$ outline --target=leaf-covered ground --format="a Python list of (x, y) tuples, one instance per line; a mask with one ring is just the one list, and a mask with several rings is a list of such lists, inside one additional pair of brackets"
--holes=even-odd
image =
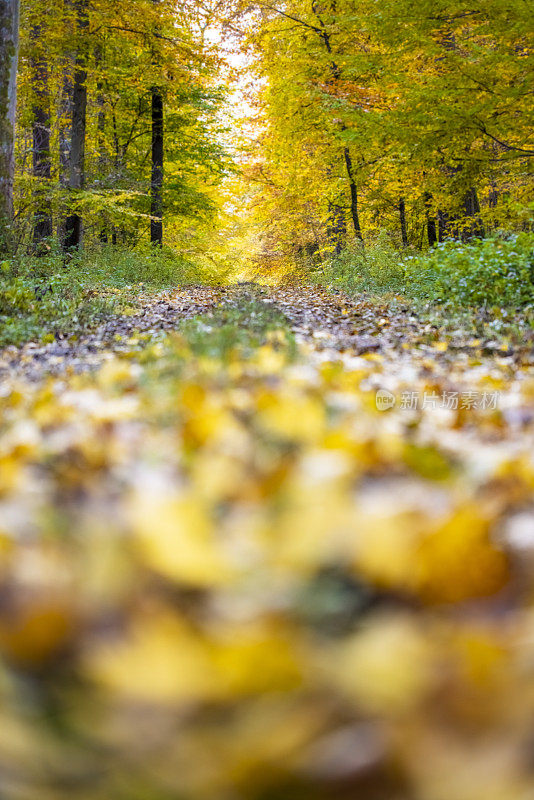
[(439, 329), (398, 301), (355, 300), (301, 287), (267, 290), (247, 284), (230, 290), (184, 290), (157, 300), (80, 341), (4, 352), (0, 396), (0, 534), (2, 574), (0, 613), (0, 794), (7, 800), (319, 800), (531, 800), (534, 789), (532, 743), (534, 736), (534, 363), (531, 340), (480, 337), (449, 325)]

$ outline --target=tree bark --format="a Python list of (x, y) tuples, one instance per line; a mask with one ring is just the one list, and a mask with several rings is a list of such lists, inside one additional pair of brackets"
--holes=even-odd
[(337, 204), (330, 201), (328, 205), (328, 220), (327, 237), (334, 249), (335, 255), (339, 255), (342, 251), (346, 238), (347, 232), (345, 213), (345, 209)]
[(14, 152), (18, 55), (19, 49), (19, 0), (0, 0), (0, 247), (10, 249), (13, 243), (13, 234), (12, 229), (13, 213)]
[[(79, 37), (75, 66), (72, 97), (72, 117), (69, 168), (69, 189), (76, 191), (83, 189), (85, 177), (85, 152), (87, 89), (86, 48), (83, 39), (83, 35), (89, 24), (86, 0), (76, 0), (75, 6), (77, 13), (77, 25)], [(76, 208), (66, 219), (64, 245), (65, 249), (78, 248), (82, 245), (83, 223), (81, 215)]]
[[(107, 160), (105, 146), (105, 134), (106, 120), (105, 107), (104, 84), (101, 76), (104, 62), (104, 51), (101, 43), (96, 46), (94, 55), (95, 59), (95, 67), (99, 74), (96, 87), (97, 125), (98, 168), (101, 176), (105, 173)], [(108, 233), (105, 219), (104, 223), (100, 229), (99, 234), (99, 239), (104, 244), (108, 242)]]
[[(354, 176), (351, 156), (348, 146), (344, 146), (344, 159), (349, 185), (351, 201), (351, 214), (354, 226), (355, 236), (358, 240), (363, 241), (363, 238), (359, 218), (357, 185)], [(336, 61), (334, 60), (330, 36), (324, 22), (320, 16), (317, 0), (312, 0), (312, 10), (319, 23), (319, 29), (315, 29), (322, 40), (327, 52), (330, 57), (330, 68), (331, 78), (330, 83), (334, 84), (338, 83), (341, 77), (341, 71)], [(340, 125), (340, 129), (343, 133), (346, 129), (345, 124), (341, 121)], [(331, 4), (331, 12), (335, 14), (335, 4)]]
[(350, 155), (349, 148), (345, 146), (344, 151), (344, 157), (350, 190), (351, 203), (350, 205), (355, 235), (361, 242), (363, 240), (359, 217), (358, 204), (358, 195), (357, 188), (353, 173), (352, 162)]
[(152, 92), (152, 160), (151, 183), (151, 222), (150, 231), (151, 243), (160, 246), (163, 242), (163, 202), (162, 198), (163, 180), (164, 134), (163, 97), (160, 89), (153, 87)]
[(407, 247), (408, 245), (407, 225), (406, 220), (406, 214), (405, 201), (404, 197), (400, 197), (399, 200), (399, 207), (398, 205), (399, 212), (401, 232), (402, 242), (403, 247)]
[(480, 213), (480, 207), (477, 193), (475, 187), (470, 187), (467, 191), (464, 197), (464, 208), (465, 216), (472, 218), (472, 222), (464, 227), (463, 238), (467, 240), (471, 239), (475, 237), (483, 238), (485, 233), (483, 225), (479, 215)]
[(36, 187), (36, 208), (34, 216), (33, 238), (34, 244), (38, 245), (45, 239), (52, 235), (53, 221), (49, 203), (47, 199), (46, 184), (51, 178), (51, 168), (50, 135), (51, 125), (48, 65), (46, 59), (40, 49), (41, 27), (38, 23), (32, 26), (30, 34), (34, 49), (31, 60), (32, 87), (33, 91), (32, 128), (33, 145), (32, 152), (32, 173), (34, 178), (43, 185)]
[(432, 212), (431, 203), (432, 205), (432, 196), (429, 192), (425, 192), (424, 196), (424, 200), (426, 211), (426, 222), (428, 241), (429, 246), (432, 247), (436, 245), (438, 241), (436, 221), (436, 217)]
[[(151, 90), (151, 123), (152, 127), (151, 160), (151, 213), (150, 240), (153, 245), (162, 246), (163, 240), (163, 200), (162, 196), (164, 172), (164, 117), (163, 96), (161, 87), (153, 86)], [(152, 55), (152, 64), (156, 67), (158, 61), (156, 52), (153, 46)], [(158, 4), (160, 0), (152, 0), (154, 5)]]

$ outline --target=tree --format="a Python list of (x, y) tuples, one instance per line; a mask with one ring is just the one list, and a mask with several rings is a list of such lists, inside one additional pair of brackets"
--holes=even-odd
[(49, 83), (48, 65), (42, 42), (43, 27), (41, 21), (37, 18), (32, 21), (30, 36), (32, 45), (31, 64), (31, 78), (33, 95), (32, 156), (32, 168), (33, 176), (39, 184), (36, 189), (36, 207), (33, 228), (33, 240), (36, 245), (52, 235), (52, 216), (49, 198), (47, 190), (48, 186), (42, 186), (43, 182), (49, 184), (51, 177), (51, 154), (50, 145), (51, 125)]
[(530, 164), (534, 155), (532, 87), (534, 56), (530, 34), (534, 20), (526, 3), (511, 4), (505, 0), (390, 0), (313, 0), (288, 0), (282, 4), (266, 0), (257, 0), (252, 15), (248, 3), (241, 24), (258, 75), (261, 117), (251, 171), (258, 183), (257, 199), (251, 206), (271, 248), (275, 230), (280, 249), (290, 252), (316, 240), (319, 231), (319, 249), (339, 251), (341, 217), (352, 218), (355, 235), (386, 233), (400, 245), (430, 246), (451, 236), (465, 239), (482, 234), (493, 226), (519, 227), (525, 222), (533, 195)]
[[(72, 94), (72, 112), (71, 135), (69, 162), (69, 190), (79, 192), (84, 188), (85, 174), (85, 152), (87, 97), (87, 48), (86, 33), (89, 25), (87, 0), (74, 0), (74, 4), (78, 37)], [(64, 245), (65, 249), (78, 248), (82, 245), (83, 227), (82, 215), (76, 205), (66, 220)]]
[(19, 45), (19, 0), (0, 0), (0, 245), (7, 249), (12, 243), (14, 155), (17, 73)]

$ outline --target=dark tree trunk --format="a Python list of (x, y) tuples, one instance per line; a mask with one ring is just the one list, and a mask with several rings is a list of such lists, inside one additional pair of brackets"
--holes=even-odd
[[(63, 65), (63, 76), (61, 93), (60, 112), (58, 129), (59, 161), (59, 184), (62, 190), (67, 191), (69, 182), (70, 147), (71, 141), (72, 106), (72, 93), (73, 91), (71, 69), (72, 64), (71, 59), (65, 58)], [(57, 232), (58, 240), (64, 244), (65, 234), (65, 218), (62, 216), (57, 225)]]
[(151, 185), (151, 220), (150, 233), (151, 243), (161, 246), (163, 242), (163, 202), (162, 198), (163, 178), (164, 138), (163, 97), (159, 88), (153, 87), (152, 92), (152, 160)]
[(475, 237), (483, 238), (485, 233), (480, 216), (480, 207), (477, 193), (475, 187), (470, 187), (467, 191), (464, 197), (464, 211), (466, 217), (472, 218), (472, 222), (464, 227), (463, 238), (467, 240), (471, 239)]
[[(78, 48), (76, 57), (72, 97), (72, 116), (71, 141), (69, 167), (69, 189), (76, 191), (83, 189), (84, 185), (87, 91), (86, 48), (83, 39), (83, 35), (88, 26), (87, 4), (86, 0), (78, 0), (75, 4), (77, 15), (77, 23), (79, 38)], [(66, 219), (64, 245), (65, 249), (80, 247), (82, 243), (83, 225), (81, 214), (76, 208)]]
[[(349, 185), (351, 201), (351, 215), (355, 233), (355, 237), (362, 242), (363, 238), (359, 219), (357, 186), (353, 171), (352, 161), (349, 149), (346, 145), (344, 148), (344, 159)], [(330, 79), (328, 82), (335, 85), (341, 78), (341, 71), (338, 64), (333, 57), (332, 47), (329, 33), (324, 22), (319, 13), (320, 9), (317, 0), (312, 0), (312, 10), (319, 22), (319, 28), (315, 28), (321, 39), (330, 58)], [(330, 3), (330, 12), (335, 15), (335, 3)], [(345, 125), (342, 121), (338, 127), (343, 133), (346, 129)]]
[(363, 240), (359, 218), (358, 203), (358, 195), (357, 188), (353, 173), (351, 156), (348, 147), (344, 147), (344, 157), (350, 190), (351, 202), (350, 206), (351, 210), (351, 215), (354, 227), (355, 237), (361, 241)]
[[(45, 55), (38, 51), (33, 54), (31, 60), (32, 85), (34, 102), (32, 113), (33, 119), (32, 132), (33, 136), (32, 165), (33, 176), (44, 185), (38, 186), (36, 194), (36, 208), (34, 218), (33, 238), (34, 244), (38, 245), (45, 239), (52, 236), (53, 222), (46, 190), (46, 182), (51, 180), (50, 128), (51, 130), (50, 99), (48, 81), (48, 67)], [(34, 25), (31, 30), (31, 37), (34, 47), (38, 49), (41, 35), (41, 25)]]
[(427, 233), (429, 246), (431, 247), (435, 246), (438, 241), (436, 223), (435, 217), (429, 215), (427, 218)]
[(406, 214), (405, 201), (404, 197), (399, 197), (399, 212), (402, 242), (403, 247), (407, 247), (408, 245), (407, 225), (406, 220)]
[(438, 241), (436, 221), (436, 217), (432, 210), (432, 196), (429, 192), (425, 192), (424, 196), (424, 200), (426, 211), (426, 222), (428, 241), (430, 248), (436, 245)]
[[(105, 174), (106, 166), (105, 133), (106, 121), (105, 108), (104, 85), (102, 79), (99, 77), (96, 87), (97, 124), (98, 169), (101, 176)], [(98, 71), (101, 71), (103, 67), (103, 48), (100, 43), (95, 49), (95, 66)], [(108, 235), (105, 223), (101, 228), (99, 234), (99, 238), (102, 243), (108, 243)]]
[(0, 0), (0, 246), (5, 249), (10, 249), (13, 243), (12, 225), (13, 221), (14, 142), (15, 132), (17, 73), (19, 42), (19, 0)]

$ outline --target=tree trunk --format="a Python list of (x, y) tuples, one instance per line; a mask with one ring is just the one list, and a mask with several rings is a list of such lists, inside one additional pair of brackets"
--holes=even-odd
[(16, 88), (19, 42), (19, 0), (0, 0), (0, 246), (4, 249), (11, 249), (13, 242), (12, 224), (13, 218), (14, 145), (16, 106)]
[[(151, 214), (150, 239), (152, 244), (161, 246), (163, 242), (163, 201), (162, 197), (164, 157), (164, 119), (163, 96), (161, 87), (153, 86), (151, 92), (151, 114), (152, 134), (151, 157)], [(152, 64), (157, 66), (157, 54), (153, 46), (152, 55)], [(160, 0), (152, 0), (153, 4), (157, 5)]]
[(463, 238), (469, 240), (475, 237), (483, 238), (485, 231), (479, 216), (480, 212), (480, 207), (477, 193), (475, 187), (470, 187), (467, 191), (464, 197), (464, 208), (465, 216), (472, 218), (472, 222), (464, 227)]
[[(71, 140), (69, 166), (69, 189), (76, 191), (83, 189), (84, 183), (87, 91), (86, 50), (83, 35), (88, 27), (87, 0), (76, 0), (77, 24), (79, 39), (75, 64), (72, 98), (72, 115)], [(82, 245), (83, 223), (81, 215), (76, 208), (66, 219), (64, 249), (78, 248)]]
[(163, 242), (163, 204), (162, 199), (163, 177), (164, 137), (163, 98), (161, 91), (155, 86), (152, 90), (152, 161), (151, 184), (151, 227), (150, 231), (151, 243), (161, 246)]
[(349, 147), (344, 147), (344, 156), (347, 174), (349, 182), (351, 201), (351, 214), (353, 222), (355, 235), (358, 240), (363, 241), (363, 240), (359, 218), (358, 203), (358, 197), (357, 188), (352, 169), (352, 161), (350, 156)]
[[(96, 87), (97, 127), (98, 170), (102, 177), (106, 169), (105, 131), (106, 123), (105, 107), (104, 84), (101, 77), (103, 66), (103, 47), (99, 43), (95, 49), (95, 67), (99, 74)], [(99, 238), (102, 243), (108, 243), (108, 238), (107, 227), (104, 219), (104, 223), (100, 229)]]
[(432, 196), (429, 192), (425, 192), (424, 196), (424, 200), (426, 211), (426, 222), (428, 241), (429, 246), (432, 247), (436, 245), (438, 241), (436, 219), (432, 211)]
[(33, 91), (32, 128), (33, 143), (32, 154), (32, 174), (35, 179), (44, 185), (37, 185), (36, 194), (36, 208), (34, 217), (33, 240), (36, 245), (52, 235), (53, 220), (47, 195), (47, 183), (51, 178), (50, 132), (51, 128), (50, 99), (48, 81), (48, 67), (46, 59), (40, 49), (41, 27), (38, 23), (31, 28), (31, 38), (34, 50), (31, 60), (32, 86)]
[(406, 220), (406, 216), (405, 201), (404, 197), (399, 197), (399, 211), (402, 242), (403, 247), (407, 247), (408, 245), (407, 225)]

